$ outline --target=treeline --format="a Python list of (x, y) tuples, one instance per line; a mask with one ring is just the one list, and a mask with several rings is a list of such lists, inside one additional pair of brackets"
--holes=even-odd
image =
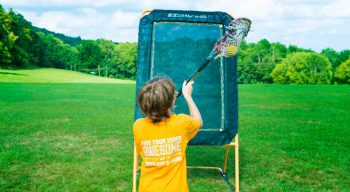
[(22, 16), (11, 9), (7, 12), (0, 6), (0, 68), (21, 68), (44, 67), (50, 67), (74, 70), (89, 73), (99, 74), (105, 76), (119, 78), (135, 79), (136, 75), (137, 43), (115, 43), (109, 40), (102, 39), (96, 40), (81, 40), (80, 37), (74, 38), (68, 37), (61, 34), (50, 32), (44, 29), (39, 29), (35, 27)]
[(350, 50), (345, 50), (338, 52), (331, 48), (323, 49), (320, 54), (313, 51), (314, 50), (300, 48), (294, 45), (286, 46), (280, 43), (270, 43), (267, 39), (263, 39), (256, 43), (249, 43), (242, 41), (238, 59), (238, 83), (272, 83), (295, 84), (317, 84), (346, 83), (350, 84)]
[[(92, 40), (83, 40), (78, 37), (70, 37), (35, 27), (22, 16), (10, 9), (7, 13), (0, 5), (0, 68), (29, 68), (34, 66), (43, 67), (50, 67), (74, 70), (89, 73), (98, 74), (109, 77), (119, 78), (136, 79), (137, 52), (137, 43), (115, 43), (109, 40), (104, 39)], [(300, 48), (294, 45), (287, 46), (280, 43), (272, 43), (265, 39), (255, 43), (242, 42), (238, 58), (238, 83), (274, 83), (297, 84), (335, 84), (345, 83), (350, 84), (350, 50), (345, 50), (338, 52), (331, 48), (324, 49), (319, 53), (314, 52), (313, 50)]]

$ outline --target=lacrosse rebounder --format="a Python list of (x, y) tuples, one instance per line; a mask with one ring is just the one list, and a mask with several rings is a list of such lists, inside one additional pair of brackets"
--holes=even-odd
[[(144, 12), (140, 21), (139, 27), (137, 76), (136, 85), (136, 96), (144, 83), (157, 76), (166, 76), (171, 78), (174, 82), (179, 91), (184, 80), (188, 80), (196, 78), (195, 83), (195, 87), (192, 95), (202, 116), (203, 122), (203, 126), (195, 137), (190, 141), (189, 145), (215, 145), (220, 146), (225, 145), (226, 149), (225, 160), (223, 169), (216, 167), (188, 167), (195, 168), (201, 168), (218, 169), (222, 174), (232, 191), (235, 190), (227, 178), (226, 169), (229, 146), (235, 146), (235, 189), (239, 192), (238, 163), (238, 96), (236, 71), (237, 65), (237, 57), (222, 57), (220, 56), (235, 55), (238, 49), (239, 41), (236, 47), (232, 45), (225, 48), (225, 52), (219, 49), (223, 47), (218, 44), (224, 43), (225, 39), (220, 37), (226, 37), (225, 33), (231, 29), (224, 26), (232, 25), (233, 18), (228, 13), (221, 12), (177, 11), (173, 10), (155, 10)], [(180, 96), (176, 99), (174, 114), (182, 113), (189, 114), (188, 108), (184, 98)], [(134, 156), (134, 175), (133, 190), (136, 191), (136, 173), (138, 165), (138, 160)], [(135, 103), (135, 120), (144, 116)], [(201, 65), (201, 61), (208, 59)], [(215, 54), (218, 59), (214, 59)]]

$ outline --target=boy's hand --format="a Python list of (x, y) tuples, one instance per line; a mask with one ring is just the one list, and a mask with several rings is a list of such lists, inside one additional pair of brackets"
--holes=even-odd
[(192, 94), (193, 87), (194, 81), (190, 81), (186, 86), (186, 81), (184, 81), (182, 87), (182, 93), (185, 99), (190, 98), (191, 98)]

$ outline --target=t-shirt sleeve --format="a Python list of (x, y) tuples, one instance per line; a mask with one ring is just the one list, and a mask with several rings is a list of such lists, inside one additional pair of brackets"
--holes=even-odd
[(186, 136), (187, 140), (191, 140), (198, 132), (198, 131), (201, 127), (201, 123), (200, 120), (194, 118), (188, 115), (184, 114), (180, 114), (181, 116), (184, 120), (185, 132), (185, 138)]

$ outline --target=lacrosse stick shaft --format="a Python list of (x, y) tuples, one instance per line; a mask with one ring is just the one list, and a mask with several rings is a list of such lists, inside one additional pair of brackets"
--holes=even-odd
[[(209, 56), (201, 65), (187, 80), (186, 82), (186, 86), (190, 81), (193, 81), (205, 67), (209, 64), (212, 59), (213, 58)], [(181, 96), (182, 94), (182, 87), (181, 87), (178, 92), (177, 98)]]

